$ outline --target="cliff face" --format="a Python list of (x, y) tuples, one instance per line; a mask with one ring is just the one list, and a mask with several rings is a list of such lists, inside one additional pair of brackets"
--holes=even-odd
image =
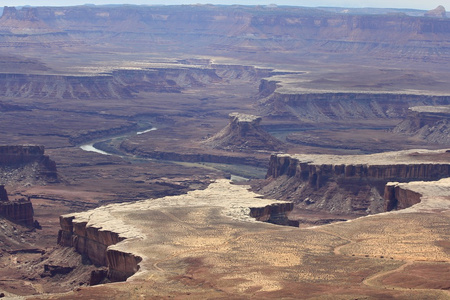
[(384, 200), (385, 200), (384, 209), (386, 211), (390, 211), (396, 209), (404, 209), (412, 206), (418, 203), (420, 203), (422, 195), (419, 193), (408, 189), (404, 189), (399, 186), (398, 183), (389, 183), (385, 185)]
[(271, 223), (281, 225), (299, 227), (299, 222), (297, 221), (289, 220), (288, 215), (292, 211), (294, 207), (294, 203), (290, 202), (285, 203), (274, 204), (263, 207), (250, 207), (250, 216), (254, 218), (258, 221), (268, 222)]
[(425, 140), (431, 143), (446, 145), (450, 145), (450, 106), (419, 106), (417, 107), (411, 107), (408, 111), (406, 119), (396, 126), (393, 130), (393, 132), (407, 135)]
[[(406, 115), (409, 107), (420, 105), (446, 105), (450, 104), (450, 97), (446, 96), (429, 96), (386, 93), (309, 93), (288, 94), (275, 92), (258, 104), (262, 115), (286, 119), (295, 119), (306, 122), (315, 121), (324, 122), (338, 120), (373, 119), (399, 118)], [(270, 89), (273, 89), (273, 85), (264, 84)]]
[(230, 65), (212, 65), (209, 61), (202, 66), (196, 66), (181, 62), (167, 68), (161, 67), (132, 70), (123, 69), (92, 75), (80, 75), (76, 76), (62, 75), (52, 75), (22, 74), (17, 72), (0, 74), (0, 96), (10, 97), (31, 98), (73, 99), (127, 99), (131, 98), (140, 91), (148, 92), (179, 93), (188, 87), (200, 87), (230, 79), (238, 79), (254, 81), (270, 74), (270, 70), (251, 67)]
[(394, 182), (390, 182), (386, 185), (384, 197), (385, 199), (385, 210), (388, 211), (399, 209), (405, 209), (415, 205), (411, 210), (420, 211), (444, 211), (448, 209), (450, 197), (450, 176), (449, 178), (445, 178), (438, 181), (415, 181), (406, 183)]
[[(12, 146), (0, 146), (0, 173), (12, 173), (1, 177), (6, 181), (19, 180), (18, 178), (14, 178), (16, 173), (27, 173), (21, 177), (38, 177), (44, 180), (57, 180), (57, 174), (56, 163), (50, 159), (48, 155), (44, 155), (44, 146), (26, 145), (16, 145)], [(5, 168), (11, 169), (12, 166), (14, 170), (13, 172), (6, 172)]]
[[(450, 177), (450, 153), (443, 151), (438, 152), (428, 151), (403, 151), (389, 153), (359, 156), (298, 155), (294, 156), (284, 155), (273, 155), (270, 160), (266, 183), (259, 187), (259, 191), (270, 197), (275, 197), (296, 202), (298, 206), (311, 209), (324, 209), (336, 212), (355, 213), (363, 214), (381, 212), (398, 204), (384, 204), (385, 184), (390, 181), (405, 182), (419, 180), (426, 180), (430, 181)], [(399, 204), (399, 208), (408, 204)]]
[(107, 277), (112, 281), (124, 281), (139, 270), (138, 263), (143, 259), (133, 254), (127, 253), (107, 248), (110, 246), (119, 243), (126, 238), (113, 231), (104, 230), (100, 227), (88, 226), (86, 221), (77, 221), (74, 216), (60, 216), (60, 223), (61, 229), (58, 234), (58, 244), (62, 246), (73, 247), (79, 253), (87, 256), (95, 265), (108, 267), (108, 272)]
[(3, 185), (0, 185), (0, 202), (5, 202), (9, 201), (8, 197), (7, 192)]
[(205, 141), (204, 144), (212, 148), (235, 151), (263, 150), (270, 151), (280, 150), (283, 147), (282, 142), (271, 136), (260, 127), (261, 117), (251, 115), (235, 113), (231, 113), (229, 116), (230, 123), (218, 133)]
[(4, 186), (0, 185), (0, 216), (10, 220), (10, 221), (24, 225), (30, 227), (34, 225), (33, 213), (34, 215), (32, 204), (30, 200), (23, 198), (19, 199), (9, 200), (7, 193)]

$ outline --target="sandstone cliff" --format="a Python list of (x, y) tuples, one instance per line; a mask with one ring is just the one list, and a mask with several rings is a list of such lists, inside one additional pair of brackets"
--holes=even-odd
[(123, 235), (121, 231), (116, 232), (112, 230), (105, 230), (101, 227), (97, 226), (87, 226), (88, 221), (83, 219), (79, 220), (73, 215), (59, 217), (61, 229), (58, 234), (58, 244), (62, 246), (73, 247), (79, 253), (85, 255), (97, 266), (108, 266), (107, 278), (112, 281), (124, 281), (139, 269), (138, 264), (141, 260), (141, 258), (130, 253), (125, 253), (107, 248), (110, 246), (118, 243), (126, 239), (128, 235)]
[(415, 181), (406, 183), (394, 182), (390, 182), (386, 185), (384, 197), (385, 199), (385, 210), (388, 211), (409, 208), (409, 211), (432, 211), (447, 210), (450, 205), (450, 178), (445, 178), (438, 181)]
[(33, 208), (30, 199), (21, 198), (9, 200), (7, 193), (4, 186), (0, 185), (0, 217), (3, 217), (13, 222), (21, 224), (30, 227), (34, 225), (33, 213)]
[(267, 178), (265, 183), (255, 188), (267, 196), (294, 201), (299, 207), (317, 210), (326, 210), (334, 212), (365, 214), (374, 213), (385, 211), (383, 196), (386, 183), (390, 181), (405, 182), (419, 180), (436, 180), (442, 178), (450, 177), (450, 153), (445, 151), (409, 150), (408, 151), (392, 152), (368, 155), (350, 156), (316, 155), (275, 155), (271, 157)]
[(425, 140), (430, 143), (446, 145), (450, 145), (450, 106), (418, 106), (416, 107), (411, 107), (408, 112), (406, 119), (396, 126), (393, 130), (393, 132), (407, 135)]
[(404, 209), (412, 206), (418, 203), (420, 203), (422, 195), (419, 193), (408, 189), (404, 189), (400, 187), (399, 183), (395, 182), (391, 182), (386, 184), (385, 188), (384, 197), (385, 202), (384, 207), (384, 211), (389, 211), (397, 209)]
[(220, 149), (230, 151), (252, 151), (256, 150), (275, 151), (283, 148), (282, 142), (273, 137), (268, 133), (266, 132), (260, 127), (261, 117), (246, 114), (234, 113), (229, 114), (229, 124), (217, 134), (206, 140), (203, 144), (216, 149)]

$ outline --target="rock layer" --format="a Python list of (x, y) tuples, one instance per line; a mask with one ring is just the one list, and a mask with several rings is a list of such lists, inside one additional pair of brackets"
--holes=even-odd
[[(450, 177), (450, 153), (443, 151), (410, 150), (368, 155), (352, 156), (316, 155), (272, 155), (265, 185), (261, 185), (256, 188), (267, 196), (294, 201), (300, 207), (320, 210), (324, 209), (334, 212), (353, 213), (364, 214), (381, 212), (386, 210), (383, 198), (386, 183), (390, 181), (406, 182), (420, 180), (437, 180), (443, 178)], [(388, 204), (389, 209), (396, 205)]]
[(395, 182), (391, 182), (386, 185), (385, 192), (385, 207), (386, 211), (397, 210), (405, 210), (402, 212), (413, 211), (433, 211), (448, 210), (450, 203), (450, 178), (445, 178), (438, 181), (416, 181), (405, 183)]
[(79, 253), (87, 256), (96, 266), (108, 266), (108, 271), (107, 276), (110, 281), (124, 281), (138, 270), (138, 264), (141, 260), (141, 258), (130, 253), (125, 253), (107, 248), (122, 241), (126, 238), (115, 231), (104, 230), (100, 227), (91, 226), (87, 226), (88, 221), (81, 221), (75, 220), (75, 216), (71, 215), (66, 217), (61, 215), (60, 222), (61, 229), (58, 234), (58, 244), (62, 246), (73, 247)]
[[(326, 122), (339, 120), (384, 119), (398, 118), (406, 115), (409, 107), (420, 105), (446, 105), (450, 104), (450, 96), (437, 96), (417, 95), (394, 93), (356, 93), (334, 92), (312, 93), (305, 92), (291, 93), (276, 91), (268, 97), (260, 101), (259, 106), (262, 115), (286, 119), (294, 119), (305, 122)], [(270, 85), (266, 84), (267, 88), (273, 89)]]
[(21, 198), (19, 199), (13, 199), (9, 200), (6, 190), (3, 186), (0, 185), (0, 216), (5, 218), (13, 222), (21, 224), (30, 227), (34, 225), (34, 220), (33, 216), (34, 212), (30, 199)]

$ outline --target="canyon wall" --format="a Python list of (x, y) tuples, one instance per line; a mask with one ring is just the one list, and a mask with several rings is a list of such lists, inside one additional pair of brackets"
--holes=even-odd
[(450, 106), (418, 106), (409, 108), (408, 113), (405, 119), (393, 129), (393, 132), (398, 133), (425, 140), (430, 143), (445, 145), (450, 145)]
[(3, 217), (13, 222), (21, 224), (29, 227), (34, 226), (34, 221), (33, 217), (34, 213), (31, 201), (28, 199), (23, 198), (17, 199), (9, 199), (7, 192), (3, 185), (0, 185), (0, 217)]
[[(446, 105), (450, 104), (450, 96), (437, 96), (421, 95), (386, 93), (345, 93), (341, 92), (315, 93), (305, 93), (301, 92), (294, 94), (275, 92), (259, 102), (259, 107), (260, 113), (264, 116), (269, 116), (274, 118), (299, 120), (306, 122), (326, 122), (338, 120), (348, 120), (401, 118), (407, 114), (409, 107), (420, 105)], [(264, 83), (260, 88), (260, 93), (267, 94), (274, 89), (273, 84)], [(261, 91), (264, 87), (268, 91)]]
[(138, 264), (143, 259), (131, 253), (126, 253), (107, 248), (124, 240), (126, 238), (113, 231), (104, 230), (100, 227), (91, 226), (87, 226), (88, 221), (79, 221), (73, 216), (69, 215), (60, 217), (60, 223), (61, 229), (58, 234), (58, 244), (67, 247), (73, 247), (79, 253), (86, 256), (97, 266), (108, 266), (107, 278), (112, 281), (124, 281), (139, 270)]
[(162, 67), (135, 69), (122, 69), (90, 75), (55, 75), (21, 74), (16, 72), (0, 74), (0, 96), (6, 97), (29, 98), (76, 99), (128, 99), (133, 97), (140, 91), (146, 92), (179, 93), (189, 87), (201, 87), (226, 80), (236, 79), (254, 81), (260, 80), (262, 77), (270, 75), (270, 69), (259, 69), (251, 66), (223, 65), (213, 65), (208, 63), (203, 66), (196, 66), (187, 64), (175, 63), (168, 67)]
[(386, 184), (385, 188), (384, 197), (385, 201), (384, 210), (389, 211), (396, 209), (404, 209), (412, 206), (415, 204), (420, 203), (422, 194), (411, 190), (402, 188), (397, 182), (391, 182)]
[[(450, 177), (450, 153), (443, 151), (405, 151), (356, 156), (308, 155), (271, 155), (266, 182), (254, 188), (266, 196), (295, 202), (298, 207), (316, 210), (327, 210), (333, 212), (365, 214), (382, 212), (386, 210), (384, 198), (386, 184), (391, 181), (405, 182), (421, 180), (430, 181)], [(396, 207), (401, 208), (408, 205), (402, 203), (398, 205), (386, 204), (389, 208)]]

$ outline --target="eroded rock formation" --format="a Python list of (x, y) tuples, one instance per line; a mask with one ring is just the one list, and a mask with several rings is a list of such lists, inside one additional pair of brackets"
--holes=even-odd
[(279, 203), (273, 204), (263, 207), (250, 207), (250, 216), (254, 218), (259, 221), (271, 223), (281, 225), (299, 227), (299, 221), (288, 220), (289, 213), (293, 210), (294, 206), (294, 202), (288, 202), (286, 203)]
[[(258, 186), (257, 189), (264, 194), (271, 197), (293, 201), (300, 207), (335, 212), (365, 214), (381, 212), (386, 210), (383, 197), (386, 183), (390, 181), (406, 182), (420, 180), (437, 180), (443, 178), (450, 177), (450, 153), (445, 151), (409, 150), (408, 151), (392, 152), (368, 155), (349, 155), (345, 156), (329, 155), (272, 155), (266, 181), (263, 185)], [(388, 204), (389, 209), (395, 205)]]
[(385, 201), (384, 208), (385, 211), (390, 211), (396, 209), (404, 209), (412, 206), (420, 202), (422, 196), (420, 193), (407, 189), (402, 189), (398, 182), (391, 182), (386, 184), (385, 188), (384, 197)]
[(0, 177), (3, 182), (19, 182), (25, 180), (29, 181), (30, 184), (36, 181), (53, 181), (57, 180), (57, 172), (56, 163), (47, 156), (43, 146), (29, 145), (10, 145), (6, 146), (0, 146)]
[(58, 234), (58, 244), (62, 246), (73, 247), (79, 253), (87, 256), (96, 266), (108, 266), (107, 278), (112, 281), (124, 281), (139, 269), (138, 264), (141, 260), (141, 258), (130, 253), (125, 253), (107, 248), (110, 246), (118, 243), (127, 238), (119, 232), (105, 230), (99, 226), (87, 226), (88, 221), (76, 219), (73, 215), (59, 217), (61, 229)]
[(0, 185), (0, 217), (3, 217), (13, 222), (21, 224), (29, 227), (34, 226), (33, 212), (33, 208), (30, 199), (23, 198), (17, 199), (9, 199), (6, 190), (4, 186)]
[(450, 106), (418, 106), (416, 107), (411, 107), (408, 112), (406, 119), (396, 126), (393, 130), (393, 132), (412, 136), (426, 141), (432, 143), (446, 145), (450, 145)]
[(384, 197), (385, 199), (385, 210), (387, 211), (405, 209), (414, 206), (416, 211), (425, 210), (431, 211), (433, 210), (448, 209), (450, 202), (448, 201), (450, 198), (450, 178), (445, 178), (438, 181), (415, 181), (406, 183), (394, 182), (390, 182), (386, 185)]
[(261, 117), (252, 115), (237, 113), (232, 113), (228, 116), (230, 121), (228, 125), (218, 133), (205, 141), (204, 144), (213, 148), (231, 151), (237, 151), (260, 150), (273, 151), (280, 150), (283, 146), (282, 142), (278, 140), (265, 131), (260, 127)]

